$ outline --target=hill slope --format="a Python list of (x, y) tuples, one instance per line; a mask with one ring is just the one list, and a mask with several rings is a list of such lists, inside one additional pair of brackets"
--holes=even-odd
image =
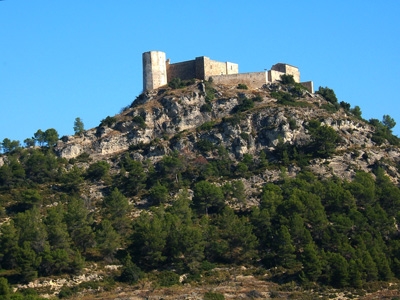
[(15, 150), (0, 157), (0, 201), (1, 205), (0, 266), (4, 277), (14, 285), (49, 276), (75, 276), (83, 271), (96, 275), (79, 277), (80, 285), (59, 279), (56, 284), (30, 284), (43, 292), (60, 292), (59, 297), (90, 287), (84, 280), (98, 280), (92, 285), (100, 290), (112, 289), (115, 281), (136, 284), (138, 288), (176, 285), (178, 290), (181, 282), (203, 286), (202, 293), (218, 284), (231, 282), (238, 274), (254, 277), (266, 286), (243, 294), (265, 297), (272, 281), (280, 284), (290, 282), (303, 287), (330, 286), (337, 288), (358, 288), (358, 295), (382, 287), (374, 284), (379, 281), (395, 283), (400, 274), (400, 246), (398, 229), (400, 202), (399, 178), (400, 164), (399, 141), (385, 124), (376, 120), (364, 121), (354, 109), (329, 97), (330, 89), (322, 89), (319, 94), (310, 94), (295, 84), (270, 84), (256, 90), (193, 81), (178, 89), (164, 88), (142, 94), (119, 115), (105, 118), (97, 128), (88, 130), (78, 136), (64, 136), (54, 148), (42, 147)]

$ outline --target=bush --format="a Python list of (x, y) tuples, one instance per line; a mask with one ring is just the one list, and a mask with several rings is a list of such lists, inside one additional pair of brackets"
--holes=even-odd
[(107, 175), (110, 168), (110, 166), (107, 162), (103, 161), (99, 161), (90, 165), (88, 169), (86, 174), (87, 178), (91, 179), (92, 180), (98, 180), (102, 179), (105, 175)]
[(204, 139), (200, 139), (196, 144), (198, 149), (203, 152), (207, 152), (212, 150), (215, 149), (214, 143), (208, 140)]
[(0, 277), (0, 297), (3, 299), (9, 299), (9, 295), (11, 294), (11, 289), (6, 278), (2, 277)]
[(276, 91), (272, 92), (271, 93), (271, 97), (277, 99), (277, 103), (285, 105), (287, 104), (291, 104), (295, 102), (295, 100), (291, 94), (280, 91), (274, 92)]
[(209, 131), (214, 127), (215, 123), (214, 121), (209, 121), (204, 123), (198, 127), (200, 129), (198, 130), (205, 131)]
[(211, 292), (206, 292), (204, 295), (204, 300), (224, 300), (225, 298), (223, 294)]
[(326, 100), (331, 103), (334, 104), (338, 103), (338, 100), (336, 96), (334, 91), (331, 89), (327, 87), (324, 88), (320, 86), (317, 92), (315, 93), (319, 94), (325, 98), (325, 100)]
[(180, 78), (173, 78), (169, 83), (168, 81), (168, 86), (173, 89), (177, 89), (182, 87), (182, 83)]
[(201, 112), (211, 112), (212, 110), (212, 105), (208, 102), (204, 104), (203, 104), (200, 109)]
[(361, 119), (362, 119), (362, 112), (359, 106), (355, 106), (354, 108), (350, 109), (350, 111), (356, 118)]
[(125, 259), (125, 261), (123, 269), (121, 274), (119, 278), (120, 281), (125, 282), (131, 284), (136, 283), (143, 275), (143, 273), (140, 268), (133, 263), (131, 258), (129, 254), (128, 255)]
[(210, 77), (208, 81), (204, 81), (206, 98), (206, 102), (208, 102), (212, 101), (215, 97), (216, 90), (214, 89), (212, 85), (213, 81), (214, 80)]
[(83, 163), (91, 161), (90, 155), (86, 152), (84, 152), (82, 153), (74, 159), (78, 162), (82, 162)]
[(241, 104), (239, 104), (233, 108), (233, 112), (243, 112), (248, 110), (254, 107), (254, 103), (252, 99), (244, 98)]
[(296, 83), (293, 77), (293, 75), (290, 75), (284, 74), (280, 76), (281, 78), (281, 83), (286, 85), (287, 84), (294, 84)]
[(251, 99), (255, 102), (262, 102), (263, 100), (262, 96), (260, 96), (259, 94), (257, 95), (253, 98)]
[(63, 286), (65, 287), (62, 287), (58, 295), (58, 298), (62, 299), (63, 298), (68, 298), (72, 296), (77, 292), (77, 288), (76, 287), (72, 287), (74, 288)]
[(99, 126), (105, 126), (110, 127), (117, 121), (115, 117), (113, 117), (107, 116), (105, 119), (101, 120), (101, 122)]
[(237, 87), (237, 89), (240, 89), (247, 90), (248, 88), (246, 84), (243, 84), (239, 83)]
[(180, 276), (174, 272), (172, 271), (163, 271), (159, 273), (157, 277), (157, 280), (160, 285), (160, 286), (169, 287), (179, 283)]
[(288, 119), (289, 127), (292, 131), (293, 130), (298, 129), (299, 126), (297, 124), (295, 119), (291, 118)]
[(346, 102), (342, 101), (339, 103), (339, 104), (341, 108), (343, 108), (346, 112), (350, 111), (350, 104)]
[(329, 112), (333, 113), (337, 111), (339, 107), (339, 105), (335, 104), (337, 105), (333, 105), (329, 103), (327, 104), (323, 104), (322, 103), (321, 108)]
[(173, 89), (177, 89), (185, 87), (191, 85), (195, 83), (195, 79), (194, 78), (189, 80), (182, 80), (179, 78), (173, 78), (168, 84), (169, 87)]
[(137, 116), (133, 117), (132, 121), (138, 124), (140, 128), (144, 129), (146, 128), (146, 124), (144, 119), (142, 119), (144, 118), (140, 116)]
[(158, 181), (149, 191), (149, 195), (150, 199), (153, 204), (158, 205), (167, 201), (168, 197), (168, 188), (163, 185), (161, 185)]

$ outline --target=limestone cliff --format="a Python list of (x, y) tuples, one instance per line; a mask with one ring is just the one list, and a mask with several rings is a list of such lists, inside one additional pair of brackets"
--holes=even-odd
[[(163, 88), (142, 94), (133, 102), (131, 106), (115, 117), (115, 122), (85, 131), (81, 136), (66, 136), (59, 142), (56, 149), (59, 156), (69, 159), (75, 158), (85, 152), (95, 160), (106, 159), (128, 150), (135, 159), (157, 161), (164, 155), (176, 151), (194, 159), (199, 153), (198, 141), (207, 141), (217, 146), (222, 146), (227, 149), (231, 158), (239, 162), (246, 153), (257, 159), (261, 151), (265, 151), (270, 162), (278, 161), (273, 152), (279, 143), (286, 143), (290, 145), (304, 145), (310, 142), (310, 134), (308, 125), (311, 120), (319, 120), (321, 124), (333, 128), (340, 137), (340, 142), (335, 145), (336, 149), (331, 157), (310, 159), (308, 168), (314, 172), (323, 176), (336, 176), (350, 180), (357, 170), (371, 171), (371, 166), (378, 164), (383, 167), (394, 182), (398, 183), (399, 177), (400, 148), (384, 143), (378, 146), (371, 139), (375, 129), (366, 122), (341, 109), (330, 113), (326, 108), (329, 104), (322, 96), (305, 92), (295, 101), (303, 105), (290, 106), (279, 104), (270, 94), (274, 91), (287, 92), (287, 87), (279, 84), (269, 84), (258, 90), (241, 90), (234, 86), (215, 85), (209, 91), (202, 81), (181, 89)], [(239, 114), (237, 109), (244, 99), (257, 99), (252, 108), (244, 110)], [(266, 170), (262, 181), (274, 180), (280, 173)], [(301, 168), (295, 165), (288, 165), (287, 170), (289, 175), (295, 175)], [(213, 150), (202, 155), (207, 159), (213, 156)]]

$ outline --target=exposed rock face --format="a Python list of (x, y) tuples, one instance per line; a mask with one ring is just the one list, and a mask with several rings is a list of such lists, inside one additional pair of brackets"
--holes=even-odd
[[(88, 153), (95, 159), (102, 159), (131, 149), (133, 157), (138, 160), (148, 159), (155, 161), (174, 150), (192, 155), (198, 141), (205, 140), (225, 147), (233, 159), (239, 160), (247, 153), (257, 157), (262, 150), (272, 151), (280, 142), (296, 145), (305, 145), (311, 140), (307, 127), (309, 120), (319, 120), (322, 124), (332, 128), (341, 136), (341, 143), (337, 146), (335, 155), (328, 159), (316, 159), (311, 162), (310, 169), (323, 176), (335, 175), (349, 180), (357, 170), (370, 170), (370, 166), (377, 162), (382, 161), (389, 176), (397, 183), (399, 176), (398, 170), (394, 167), (400, 160), (399, 148), (384, 149), (388, 146), (378, 147), (371, 139), (374, 128), (368, 124), (340, 110), (334, 113), (328, 112), (320, 106), (326, 102), (320, 95), (305, 93), (302, 99), (307, 105), (300, 107), (278, 105), (270, 95), (271, 90), (282, 90), (279, 85), (271, 85), (256, 91), (238, 91), (235, 87), (215, 86), (215, 100), (206, 101), (206, 89), (203, 82), (180, 90), (161, 89), (141, 94), (131, 107), (116, 117), (116, 122), (110, 126), (102, 126), (86, 131), (82, 136), (69, 136), (60, 141), (56, 149), (60, 156), (68, 159), (75, 158), (83, 153)], [(256, 94), (263, 100), (255, 103), (255, 107), (243, 113), (239, 119), (233, 111), (243, 98), (253, 98)], [(288, 173), (295, 175), (298, 170), (292, 168)], [(265, 175), (266, 182), (275, 176)], [(147, 151), (142, 151), (145, 145)], [(209, 108), (204, 109), (207, 103)]]

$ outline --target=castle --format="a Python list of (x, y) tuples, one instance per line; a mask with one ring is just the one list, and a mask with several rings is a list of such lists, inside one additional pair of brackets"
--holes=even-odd
[(281, 79), (280, 76), (284, 74), (292, 75), (295, 81), (302, 84), (309, 92), (313, 93), (313, 81), (304, 82), (300, 82), (300, 73), (297, 67), (288, 64), (280, 63), (273, 65), (270, 70), (261, 72), (239, 73), (239, 69), (238, 64), (229, 62), (221, 62), (212, 60), (206, 56), (197, 57), (193, 60), (171, 64), (169, 58), (167, 61), (165, 52), (157, 51), (151, 51), (143, 53), (143, 91), (156, 89), (166, 84), (174, 78), (179, 78), (182, 80), (188, 80), (194, 78), (208, 80), (211, 76), (215, 84), (225, 84), (236, 85), (240, 83), (245, 84), (250, 88), (261, 88), (264, 84), (274, 82)]

